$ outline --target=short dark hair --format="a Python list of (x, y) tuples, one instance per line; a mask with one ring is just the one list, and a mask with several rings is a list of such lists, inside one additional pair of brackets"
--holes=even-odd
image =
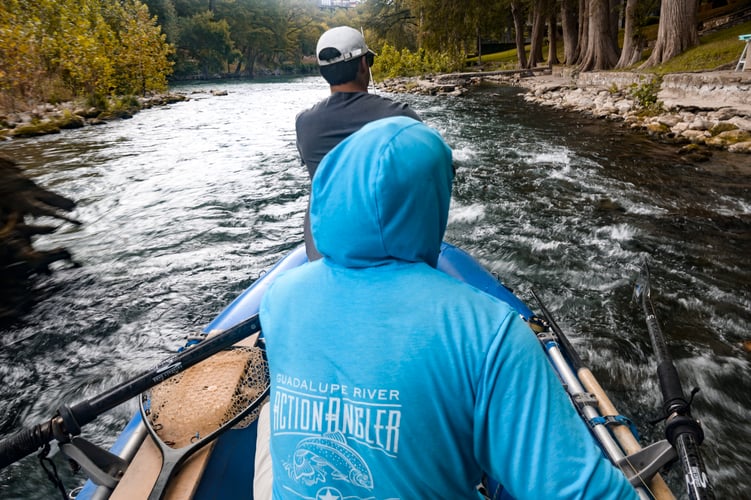
[(361, 57), (356, 58), (348, 61), (344, 61), (329, 65), (324, 66), (320, 66), (320, 72), (324, 79), (331, 85), (338, 85), (353, 81), (356, 79)]

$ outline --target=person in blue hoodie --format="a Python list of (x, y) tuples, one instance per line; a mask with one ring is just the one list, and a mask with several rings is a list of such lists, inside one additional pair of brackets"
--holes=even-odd
[(270, 419), (273, 498), (350, 499), (478, 498), (477, 487), (485, 473), (496, 479), (513, 498), (560, 498), (629, 499), (637, 496), (623, 474), (607, 461), (567, 397), (536, 338), (524, 321), (505, 303), (435, 269), (447, 222), (453, 178), (451, 151), (436, 131), (416, 120), (399, 116), (371, 122), (342, 142), (324, 158), (313, 181), (311, 208), (312, 235), (323, 258), (285, 273), (270, 286), (263, 299), (260, 316), (266, 342), (271, 380)]

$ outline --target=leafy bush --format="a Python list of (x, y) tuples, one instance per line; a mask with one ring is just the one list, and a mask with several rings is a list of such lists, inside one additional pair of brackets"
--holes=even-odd
[(660, 90), (662, 82), (662, 77), (656, 76), (640, 84), (633, 83), (629, 88), (629, 95), (634, 98), (635, 102), (643, 111), (656, 113), (662, 110), (662, 102), (658, 100), (657, 94)]
[(107, 110), (109, 106), (108, 98), (104, 94), (96, 92), (92, 92), (87, 96), (85, 101), (87, 106), (95, 108), (99, 110)]
[(136, 111), (141, 109), (141, 105), (137, 97), (132, 95), (128, 95), (124, 96), (121, 96), (116, 99), (114, 104), (112, 107), (113, 110), (119, 110)]
[(455, 58), (446, 53), (433, 52), (422, 49), (412, 52), (405, 48), (400, 51), (388, 44), (384, 44), (373, 66), (373, 74), (380, 78), (393, 78), (403, 76), (417, 76), (426, 74), (450, 72), (460, 69), (465, 56)]

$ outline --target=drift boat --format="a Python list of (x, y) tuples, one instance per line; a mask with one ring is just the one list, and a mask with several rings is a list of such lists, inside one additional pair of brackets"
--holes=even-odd
[[(79, 500), (148, 498), (155, 499), (252, 498), (258, 410), (268, 398), (268, 374), (257, 315), (264, 292), (280, 273), (308, 262), (303, 246), (291, 252), (248, 288), (177, 354), (145, 374), (85, 402), (61, 407), (51, 420), (20, 432), (0, 442), (0, 469), (57, 440), (63, 453), (80, 465), (90, 479), (70, 496)], [(533, 293), (541, 312), (539, 316), (466, 252), (444, 242), (438, 262), (438, 269), (510, 304), (528, 324), (538, 338), (582, 419), (586, 422), (606, 456), (621, 469), (642, 498), (670, 499), (675, 497), (657, 472), (680, 457), (690, 498), (713, 498), (698, 448), (703, 436), (697, 422), (693, 420), (663, 342), (655, 346), (660, 358), (660, 375), (669, 438), (641, 448), (630, 421), (620, 414), (574, 350), (537, 295)], [(106, 411), (134, 397), (139, 397), (140, 410), (122, 431), (108, 452), (80, 437), (82, 427)], [(643, 301), (653, 345), (661, 338), (649, 297), (648, 273), (639, 290)], [(477, 490), (487, 498), (501, 498), (503, 488), (489, 477)]]

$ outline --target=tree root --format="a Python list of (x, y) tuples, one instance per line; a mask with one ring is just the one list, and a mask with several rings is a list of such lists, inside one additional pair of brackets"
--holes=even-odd
[(0, 157), (0, 274), (3, 278), (0, 282), (0, 321), (5, 322), (17, 319), (33, 304), (35, 297), (35, 278), (42, 274), (51, 274), (50, 264), (59, 261), (66, 261), (76, 266), (69, 251), (63, 248), (56, 248), (48, 250), (39, 250), (33, 247), (33, 236), (53, 233), (59, 227), (52, 225), (27, 224), (26, 218), (48, 217), (79, 225), (81, 223), (62, 212), (71, 212), (76, 206), (74, 201), (39, 186), (33, 181), (25, 176), (22, 170), (10, 159)]

